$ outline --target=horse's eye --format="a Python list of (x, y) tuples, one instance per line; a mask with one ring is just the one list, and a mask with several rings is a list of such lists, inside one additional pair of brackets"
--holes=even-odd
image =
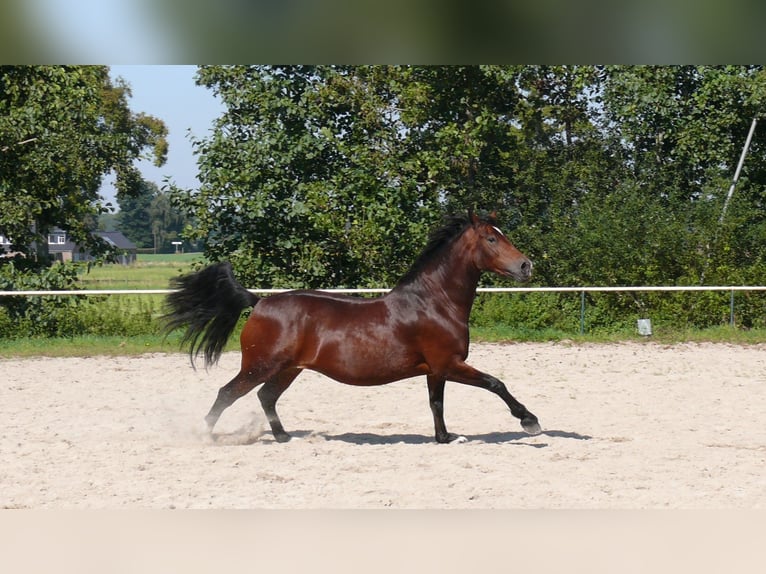
[(487, 239), (488, 242), (491, 243), (495, 243), (497, 240), (495, 236), (488, 236)]

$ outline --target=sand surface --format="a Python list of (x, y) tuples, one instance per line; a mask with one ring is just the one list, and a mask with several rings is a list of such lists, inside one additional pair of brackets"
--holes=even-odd
[(0, 508), (278, 508), (426, 508), (430, 509), (517, 508), (766, 508), (766, 347), (713, 344), (658, 345), (650, 342), (602, 345), (542, 344), (474, 344), (467, 362), (504, 380), (512, 394), (539, 417), (544, 433), (528, 437), (499, 398), (483, 390), (447, 383), (445, 413), (448, 429), (469, 439), (463, 444), (436, 445), (424, 377), (373, 388), (349, 387), (305, 371), (277, 404), (291, 443), (274, 442), (254, 391), (240, 400), (220, 419), (215, 441), (202, 432), (203, 420), (219, 388), (239, 370), (239, 353), (226, 353), (216, 368), (194, 371), (183, 354), (157, 354), (131, 358), (0, 359)]

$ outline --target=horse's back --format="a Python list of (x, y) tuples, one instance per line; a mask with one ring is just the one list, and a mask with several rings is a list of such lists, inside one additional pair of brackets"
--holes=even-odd
[(380, 320), (385, 319), (388, 314), (387, 306), (383, 297), (365, 298), (350, 295), (312, 290), (295, 290), (277, 294), (263, 299), (253, 309), (251, 316), (257, 318), (272, 317), (291, 320), (300, 319), (306, 321), (313, 319), (320, 319), (324, 321), (342, 320), (347, 322), (354, 319), (368, 321)]
[(421, 353), (413, 345), (413, 335), (397, 315), (396, 308), (387, 297), (366, 298), (316, 291), (301, 290), (282, 293), (261, 300), (254, 308), (242, 334), (243, 360), (264, 360), (266, 356), (283, 362), (288, 366), (312, 369), (345, 383), (361, 385), (380, 384), (426, 372)]

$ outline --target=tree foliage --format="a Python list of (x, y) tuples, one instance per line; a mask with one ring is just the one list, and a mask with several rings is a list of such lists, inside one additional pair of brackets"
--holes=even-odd
[[(152, 228), (152, 242), (175, 224), (167, 200), (184, 213), (186, 239), (203, 241), (209, 260), (230, 259), (243, 282), (254, 287), (391, 286), (406, 270), (443, 214), (470, 209), (497, 211), (502, 227), (535, 262), (535, 283), (548, 286), (622, 285), (757, 284), (766, 281), (766, 139), (762, 118), (766, 96), (766, 74), (760, 66), (201, 66), (196, 81), (219, 96), (225, 108), (208, 137), (193, 140), (199, 167), (200, 189), (168, 188), (168, 194), (153, 192), (150, 203), (131, 160), (150, 152), (160, 161), (165, 151), (162, 122), (129, 111), (125, 103), (128, 86), (110, 84), (102, 67), (1, 68), (0, 82), (0, 224), (7, 235), (27, 240), (50, 223), (85, 232), (89, 214), (102, 208), (95, 196), (99, 177), (111, 169), (117, 171), (120, 205), (163, 222)], [(691, 322), (704, 323), (715, 296), (689, 304), (652, 293), (594, 296), (595, 320), (607, 326), (650, 308), (677, 306)], [(564, 316), (570, 300), (553, 294), (543, 299), (520, 298), (511, 308), (518, 315), (554, 322)], [(753, 118), (760, 119), (734, 196), (723, 218), (723, 204)], [(749, 305), (751, 325), (759, 322), (755, 297)], [(499, 318), (502, 309), (487, 309)]]
[[(658, 254), (664, 261), (658, 281), (695, 282), (704, 278), (708, 281), (730, 283), (733, 279), (723, 268), (730, 266), (739, 268), (758, 263), (764, 251), (751, 240), (763, 236), (765, 214), (757, 198), (762, 195), (766, 178), (764, 155), (765, 133), (762, 128), (755, 133), (732, 209), (724, 221), (720, 221), (724, 199), (735, 171), (751, 121), (763, 114), (766, 95), (766, 76), (760, 67), (742, 66), (712, 66), (622, 67), (604, 69), (604, 105), (611, 136), (619, 147), (625, 174), (621, 181), (633, 187), (654, 212), (664, 214), (664, 220), (654, 224), (642, 209), (631, 215), (650, 224), (641, 238), (659, 237), (662, 241), (651, 243), (640, 241), (639, 247)], [(636, 265), (630, 258), (626, 263)]]
[[(758, 128), (729, 212), (721, 220), (722, 206), (751, 121), (763, 114), (766, 78), (761, 66), (201, 66), (197, 81), (220, 96), (226, 108), (211, 137), (195, 141), (202, 184), (199, 190), (172, 189), (173, 198), (199, 221), (190, 236), (205, 239), (209, 259), (232, 259), (239, 274), (253, 286), (337, 286), (392, 285), (420, 249), (428, 229), (445, 213), (470, 209), (495, 210), (517, 244), (536, 261), (536, 281), (543, 285), (589, 285), (734, 283), (764, 281), (765, 130)], [(655, 304), (652, 296), (636, 295), (609, 298), (603, 321)]]
[[(161, 120), (139, 113), (133, 113), (128, 106), (129, 88), (123, 82), (111, 83), (106, 66), (0, 66), (0, 234), (12, 241), (11, 250), (18, 254), (14, 257), (0, 257), (0, 286), (4, 290), (72, 288), (77, 279), (77, 271), (71, 264), (51, 266), (47, 250), (47, 233), (54, 227), (64, 228), (70, 238), (96, 255), (106, 255), (110, 247), (91, 232), (97, 228), (98, 216), (108, 210), (99, 194), (103, 177), (113, 171), (120, 199), (137, 194), (142, 180), (133, 163), (139, 157), (153, 157), (157, 164), (163, 164), (167, 152), (166, 129)], [(79, 330), (77, 310), (83, 301), (72, 297), (4, 297), (0, 303), (0, 336), (16, 336), (23, 333), (39, 336), (69, 335)]]
[(116, 214), (117, 222), (117, 229), (121, 232), (139, 248), (148, 248), (153, 246), (153, 240), (150, 216), (150, 210), (153, 198), (160, 191), (154, 183), (144, 181), (141, 186), (140, 192), (133, 196), (123, 197), (119, 202), (120, 211)]
[(369, 240), (378, 237), (410, 237), (419, 244), (435, 215), (436, 187), (419, 181), (406, 147), (404, 129), (383, 70), (374, 68), (312, 67), (202, 67), (198, 81), (214, 90), (228, 107), (211, 138), (196, 142), (202, 185), (199, 191), (175, 190), (178, 204), (188, 209), (196, 221), (191, 238), (204, 238), (210, 259), (231, 258), (244, 277), (253, 284), (293, 285), (358, 285), (402, 272), (403, 242)]
[(495, 209), (515, 227), (525, 223), (538, 244), (554, 223), (553, 210), (564, 211), (574, 201), (565, 186), (584, 174), (597, 186), (600, 167), (577, 167), (576, 159), (579, 152), (599, 157), (596, 130), (586, 121), (588, 104), (581, 91), (594, 71), (580, 67), (530, 69), (524, 67), (272, 66), (202, 66), (197, 82), (213, 90), (227, 107), (210, 138), (196, 141), (202, 185), (199, 190), (173, 189), (176, 202), (196, 218), (191, 237), (204, 238), (210, 259), (231, 258), (241, 275), (252, 284), (304, 286), (391, 284), (403, 273), (424, 242), (427, 232), (445, 212), (473, 208)]
[(140, 248), (152, 248), (155, 253), (173, 251), (172, 241), (180, 240), (180, 236), (186, 223), (184, 215), (172, 205), (169, 195), (161, 190), (155, 183), (143, 181), (137, 194), (131, 197), (124, 197), (119, 200), (120, 210), (117, 215), (119, 230)]
[(151, 156), (158, 165), (164, 163), (167, 151), (166, 130), (163, 122), (151, 116), (132, 112), (128, 107), (129, 87), (121, 81), (114, 83), (110, 80), (107, 66), (1, 66), (0, 71), (0, 232), (13, 240), (13, 250), (27, 255), (26, 261), (47, 265), (47, 234), (52, 227), (60, 227), (67, 231), (72, 239), (96, 253), (103, 253), (107, 246), (91, 235), (98, 215), (107, 209), (98, 193), (103, 179), (110, 172), (115, 173), (119, 199), (137, 194), (142, 180), (133, 160)]

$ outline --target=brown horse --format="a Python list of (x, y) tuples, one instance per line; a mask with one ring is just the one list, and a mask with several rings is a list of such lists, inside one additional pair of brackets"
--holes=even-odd
[(392, 291), (381, 297), (369, 299), (301, 289), (259, 299), (235, 281), (229, 262), (217, 263), (197, 272), (173, 280), (178, 289), (167, 297), (169, 312), (165, 317), (168, 329), (186, 326), (182, 344), (189, 343), (192, 361), (204, 349), (205, 364), (215, 364), (244, 307), (254, 306), (241, 334), (241, 370), (220, 392), (205, 420), (211, 433), (224, 409), (262, 383), (258, 396), (277, 442), (290, 440), (276, 412), (275, 403), (303, 369), (311, 369), (343, 383), (354, 385), (380, 385), (419, 375), (426, 375), (437, 443), (447, 443), (459, 438), (446, 430), (443, 413), (444, 388), (447, 380), (486, 389), (500, 396), (528, 434), (540, 433), (538, 419), (513, 397), (501, 381), (466, 364), (469, 346), (468, 320), (480, 275), (485, 270), (526, 282), (532, 271), (532, 262), (515, 248), (495, 224), (494, 215), (485, 220), (472, 215), (448, 218), (445, 225), (435, 232), (414, 265)]

